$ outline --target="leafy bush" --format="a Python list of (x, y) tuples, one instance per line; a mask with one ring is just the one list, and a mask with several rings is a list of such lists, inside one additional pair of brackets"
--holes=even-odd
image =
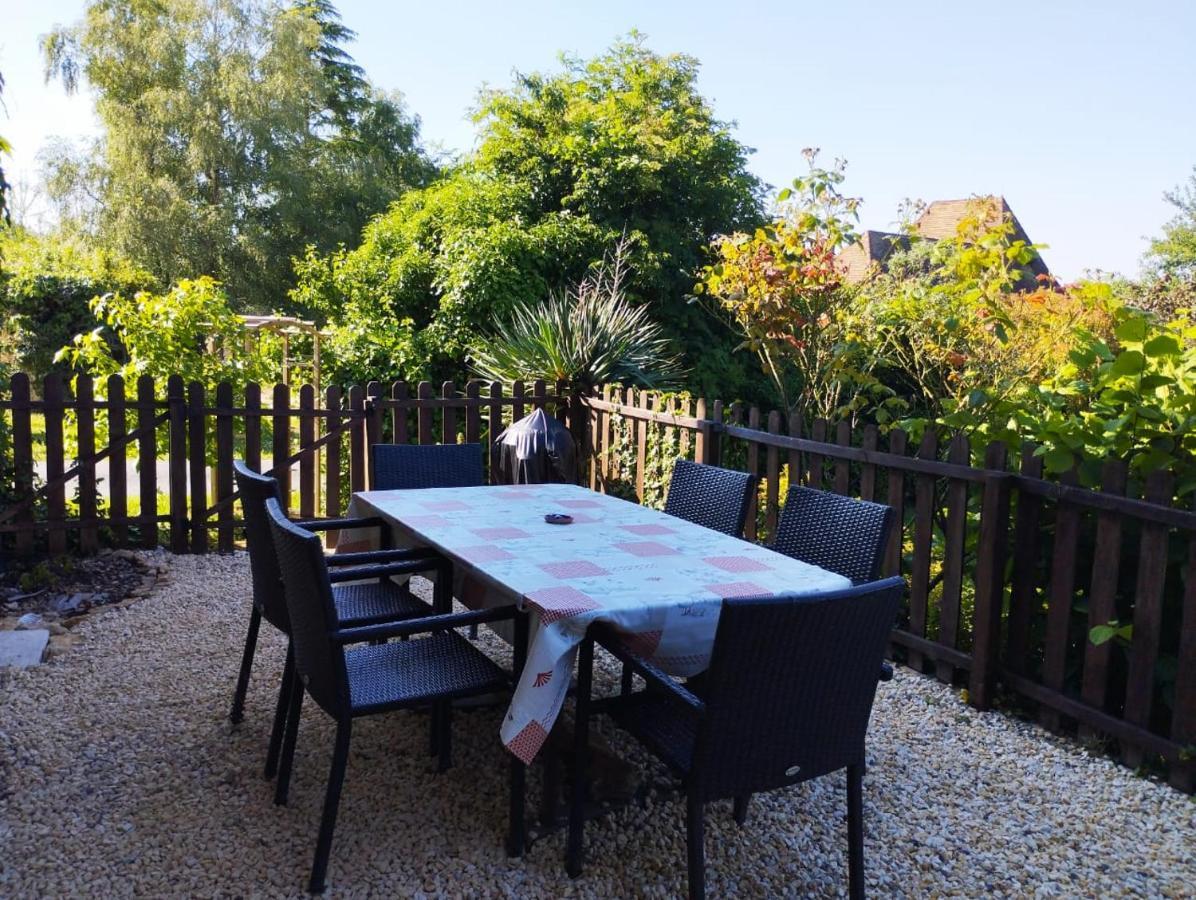
[(680, 375), (678, 363), (660, 326), (649, 319), (646, 308), (631, 305), (623, 288), (627, 274), (625, 255), (627, 244), (623, 241), (595, 272), (569, 291), (550, 293), (546, 302), (518, 304), (509, 321), (497, 323), (495, 332), (483, 337), (470, 353), (475, 369), (485, 379), (510, 383), (522, 379), (543, 379), (550, 384), (565, 380), (573, 390), (588, 394), (602, 384), (620, 384), (655, 389), (667, 388)]
[[(0, 361), (14, 370), (25, 371), (36, 381), (53, 370), (65, 375), (70, 369), (68, 360), (55, 362), (55, 354), (79, 332), (92, 329), (95, 323), (89, 304), (93, 297), (112, 292), (133, 293), (154, 288), (154, 279), (146, 272), (108, 252), (89, 247), (77, 240), (59, 236), (40, 237), (16, 228), (0, 234)], [(120, 354), (119, 344), (112, 344), (108, 352)]]

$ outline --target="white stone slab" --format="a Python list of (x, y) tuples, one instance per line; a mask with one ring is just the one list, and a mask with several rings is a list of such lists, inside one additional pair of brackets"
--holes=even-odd
[(24, 668), (41, 664), (49, 639), (49, 631), (45, 629), (33, 629), (16, 631), (0, 631), (0, 668), (5, 667)]

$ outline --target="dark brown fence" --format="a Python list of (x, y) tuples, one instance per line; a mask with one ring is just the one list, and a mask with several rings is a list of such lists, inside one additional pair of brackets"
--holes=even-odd
[[(369, 447), (374, 443), (476, 442), (491, 446), (498, 431), (533, 408), (542, 406), (567, 422), (581, 443), (588, 485), (648, 503), (660, 502), (675, 456), (749, 470), (761, 478), (744, 537), (766, 541), (776, 526), (788, 484), (800, 483), (888, 503), (898, 510), (902, 526), (890, 540), (883, 569), (906, 576), (911, 594), (893, 643), (909, 665), (966, 688), (973, 705), (1016, 704), (1051, 728), (1077, 728), (1082, 739), (1114, 742), (1124, 760), (1136, 765), (1152, 754), (1168, 762), (1172, 784), (1191, 792), (1196, 769), (1196, 511), (1173, 507), (1170, 479), (1156, 474), (1137, 488), (1117, 461), (1106, 464), (1101, 491), (1079, 488), (1073, 476), (1046, 481), (1032, 447), (1010, 461), (1003, 446), (972, 447), (962, 435), (943, 440), (929, 431), (914, 447), (905, 433), (816, 421), (806, 434), (799, 420), (723, 402), (607, 389), (600, 398), (569, 398), (562, 386), (485, 384), (373, 383), (346, 390), (248, 386), (238, 392), (225, 383), (212, 392), (174, 376), (162, 385), (145, 376), (132, 386), (115, 376), (98, 385), (84, 375), (71, 386), (52, 376), (34, 390), (26, 376), (15, 375), (8, 398), (0, 398), (0, 548), (15, 554), (165, 544), (177, 552), (233, 549), (240, 525), (232, 475), (234, 458), (279, 476), (292, 511), (305, 517), (338, 516), (352, 493), (370, 486)], [(1133, 630), (1100, 645), (1090, 639), (1091, 628), (1114, 621)]]
[[(943, 442), (929, 430), (914, 447), (905, 433), (817, 420), (805, 435), (799, 420), (723, 402), (609, 389), (588, 401), (587, 482), (596, 489), (652, 500), (653, 443), (669, 435), (668, 450), (704, 462), (752, 471), (761, 481), (745, 530), (747, 539), (767, 540), (776, 527), (787, 484), (801, 484), (888, 503), (898, 510), (901, 527), (892, 535), (884, 565), (884, 574), (904, 574), (910, 586), (907, 610), (893, 638), (909, 665), (949, 683), (964, 683), (972, 705), (1015, 704), (1052, 729), (1076, 727), (1082, 739), (1115, 743), (1122, 758), (1135, 767), (1150, 753), (1166, 760), (1174, 786), (1192, 792), (1196, 743), (1196, 511), (1172, 507), (1172, 480), (1163, 472), (1147, 477), (1140, 496), (1128, 495), (1126, 466), (1109, 461), (1099, 492), (1078, 487), (1074, 473), (1054, 482), (1043, 478), (1041, 460), (1029, 446), (1013, 461), (1000, 443), (974, 449), (962, 434)], [(1130, 636), (1094, 644), (1090, 630), (1113, 621)]]

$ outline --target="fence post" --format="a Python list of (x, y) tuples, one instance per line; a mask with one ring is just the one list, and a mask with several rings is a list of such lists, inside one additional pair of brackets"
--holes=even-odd
[(115, 373), (108, 377), (106, 384), (106, 393), (108, 405), (107, 418), (110, 451), (108, 469), (109, 493), (110, 497), (109, 516), (116, 520), (112, 526), (113, 542), (120, 548), (128, 545), (127, 508), (127, 445), (123, 442), (127, 433), (125, 385), (122, 377)]
[[(576, 477), (579, 484), (589, 483), (591, 490), (596, 488), (596, 480), (597, 462), (593, 455), (591, 416), (584, 405), (579, 391), (573, 390), (568, 393), (568, 427), (573, 438), (577, 465)], [(563, 383), (557, 388), (563, 387), (568, 388)]]
[(186, 466), (186, 414), (183, 378), (176, 374), (168, 378), (167, 391), (169, 437), (168, 442), (168, 479), (171, 552), (176, 553), (186, 553), (188, 548), (187, 491)]
[[(25, 500), (33, 493), (33, 463), (30, 388), (29, 377), (23, 373), (15, 373), (11, 379), (11, 388), (13, 405), (12, 416), (12, 440), (14, 459), (14, 473), (15, 501), (20, 502)], [(16, 531), (16, 552), (22, 555), (31, 553), (34, 545), (34, 534), (31, 529)], [(33, 511), (27, 508), (15, 517), (16, 524), (33, 524)]]
[(98, 507), (95, 457), (95, 426), (94, 381), (90, 375), (83, 373), (76, 376), (75, 395), (78, 478), (78, 506), (80, 522), (79, 547), (82, 553), (94, 553), (98, 548), (98, 531), (96, 524)]
[[(64, 389), (61, 377), (55, 374), (46, 375), (43, 383), (44, 419), (46, 458), (46, 482), (54, 482), (60, 479), (64, 472), (64, 438), (63, 429)], [(50, 554), (61, 553), (66, 550), (66, 532), (62, 523), (65, 518), (65, 494), (63, 485), (59, 483), (47, 492), (47, 519), (51, 525), (59, 525), (48, 532), (48, 547)]]
[(1000, 656), (1001, 617), (1004, 591), (1010, 504), (1010, 481), (1005, 472), (1005, 447), (994, 441), (986, 450), (985, 467), (989, 472), (983, 489), (976, 575), (973, 657), (969, 683), (969, 701), (976, 709), (988, 709), (992, 703)]
[(350, 492), (355, 493), (365, 490), (366, 455), (365, 442), (365, 426), (362, 416), (364, 408), (364, 395), (361, 385), (352, 385), (349, 391), (349, 415), (354, 419), (350, 429), (350, 447), (349, 470)]
[(207, 489), (205, 391), (203, 385), (192, 381), (188, 388), (188, 427), (190, 466), (191, 536), (191, 550), (196, 553), (206, 553), (208, 548), (207, 521)]
[(157, 427), (153, 424), (157, 417), (158, 409), (154, 379), (149, 375), (141, 375), (137, 383), (137, 425), (140, 432), (137, 443), (139, 490), (139, 522), (141, 545), (146, 548), (157, 548), (159, 537), (158, 529), (157, 438)]
[(232, 385), (225, 380), (216, 386), (216, 463), (214, 493), (216, 501), (222, 504), (217, 511), (218, 528), (217, 541), (218, 550), (224, 554), (234, 551), (233, 502), (223, 502), (235, 492), (233, 476), (234, 436), (233, 416), (234, 398)]

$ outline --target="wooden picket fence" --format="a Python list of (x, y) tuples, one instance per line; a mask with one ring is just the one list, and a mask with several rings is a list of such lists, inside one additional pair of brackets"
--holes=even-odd
[[(8, 437), (1, 449), (0, 551), (17, 554), (165, 544), (177, 553), (233, 550), (240, 532), (232, 464), (237, 457), (280, 478), (290, 509), (304, 517), (337, 517), (352, 493), (370, 486), (369, 449), (373, 443), (477, 442), (489, 447), (490, 478), (495, 472), (494, 439), (505, 426), (538, 406), (567, 422), (581, 449), (583, 483), (644, 501), (661, 496), (652, 449), (668, 434), (672, 453), (753, 472), (761, 480), (744, 537), (766, 541), (777, 526), (787, 482), (889, 503), (901, 522), (887, 549), (883, 572), (907, 577), (909, 601), (892, 641), (909, 666), (966, 687), (972, 705), (1018, 704), (1050, 728), (1078, 728), (1083, 738), (1114, 738), (1124, 760), (1136, 765), (1149, 754), (1166, 760), (1173, 785), (1191, 792), (1196, 777), (1196, 562), (1196, 512), (1172, 506), (1172, 483), (1164, 473), (1149, 477), (1140, 496), (1130, 495), (1125, 466), (1109, 462), (1100, 491), (1083, 489), (1070, 477), (1047, 481), (1031, 446), (1011, 463), (1002, 444), (973, 449), (964, 436), (924, 435), (914, 448), (905, 432), (816, 421), (807, 433), (799, 420), (742, 406), (606, 388), (599, 397), (569, 397), (564, 385), (479, 383), (372, 383), (348, 389), (247, 385), (241, 392), (224, 383), (211, 393), (176, 376), (162, 384), (144, 376), (131, 386), (115, 375), (99, 387), (84, 375), (70, 385), (51, 375), (37, 389), (18, 373), (0, 404)], [(1089, 631), (1114, 619), (1134, 627), (1129, 642), (1092, 643)]]
[[(697, 461), (750, 471), (760, 479), (760, 491), (749, 509), (745, 538), (767, 540), (776, 528), (783, 502), (782, 484), (802, 484), (892, 505), (902, 526), (891, 535), (882, 573), (905, 576), (910, 588), (906, 613), (893, 637), (911, 668), (933, 672), (942, 682), (967, 684), (969, 702), (983, 710), (999, 700), (1024, 704), (1050, 729), (1077, 727), (1082, 739), (1115, 738), (1124, 761), (1135, 767), (1150, 753), (1166, 760), (1173, 786), (1192, 792), (1196, 770), (1196, 511), (1172, 507), (1172, 480), (1166, 472), (1147, 477), (1142, 497), (1127, 495), (1127, 466), (1110, 460), (1099, 492), (1077, 487), (1074, 474), (1053, 482), (1042, 477), (1042, 460), (1029, 445), (1012, 466), (1001, 443), (984, 446), (981, 465), (973, 465), (973, 449), (964, 435), (954, 436), (941, 448), (938, 435), (928, 429), (912, 452), (907, 434), (816, 420), (806, 435), (800, 420), (720, 401), (694, 400), (606, 388), (600, 397), (588, 398), (587, 481), (596, 490), (620, 490), (644, 500), (653, 433), (678, 432), (674, 446)], [(1128, 644), (1091, 642), (1090, 629), (1117, 619), (1134, 627)], [(1165, 657), (1176, 663), (1167, 704), (1158, 670)], [(612, 440), (620, 422), (626, 445)]]

